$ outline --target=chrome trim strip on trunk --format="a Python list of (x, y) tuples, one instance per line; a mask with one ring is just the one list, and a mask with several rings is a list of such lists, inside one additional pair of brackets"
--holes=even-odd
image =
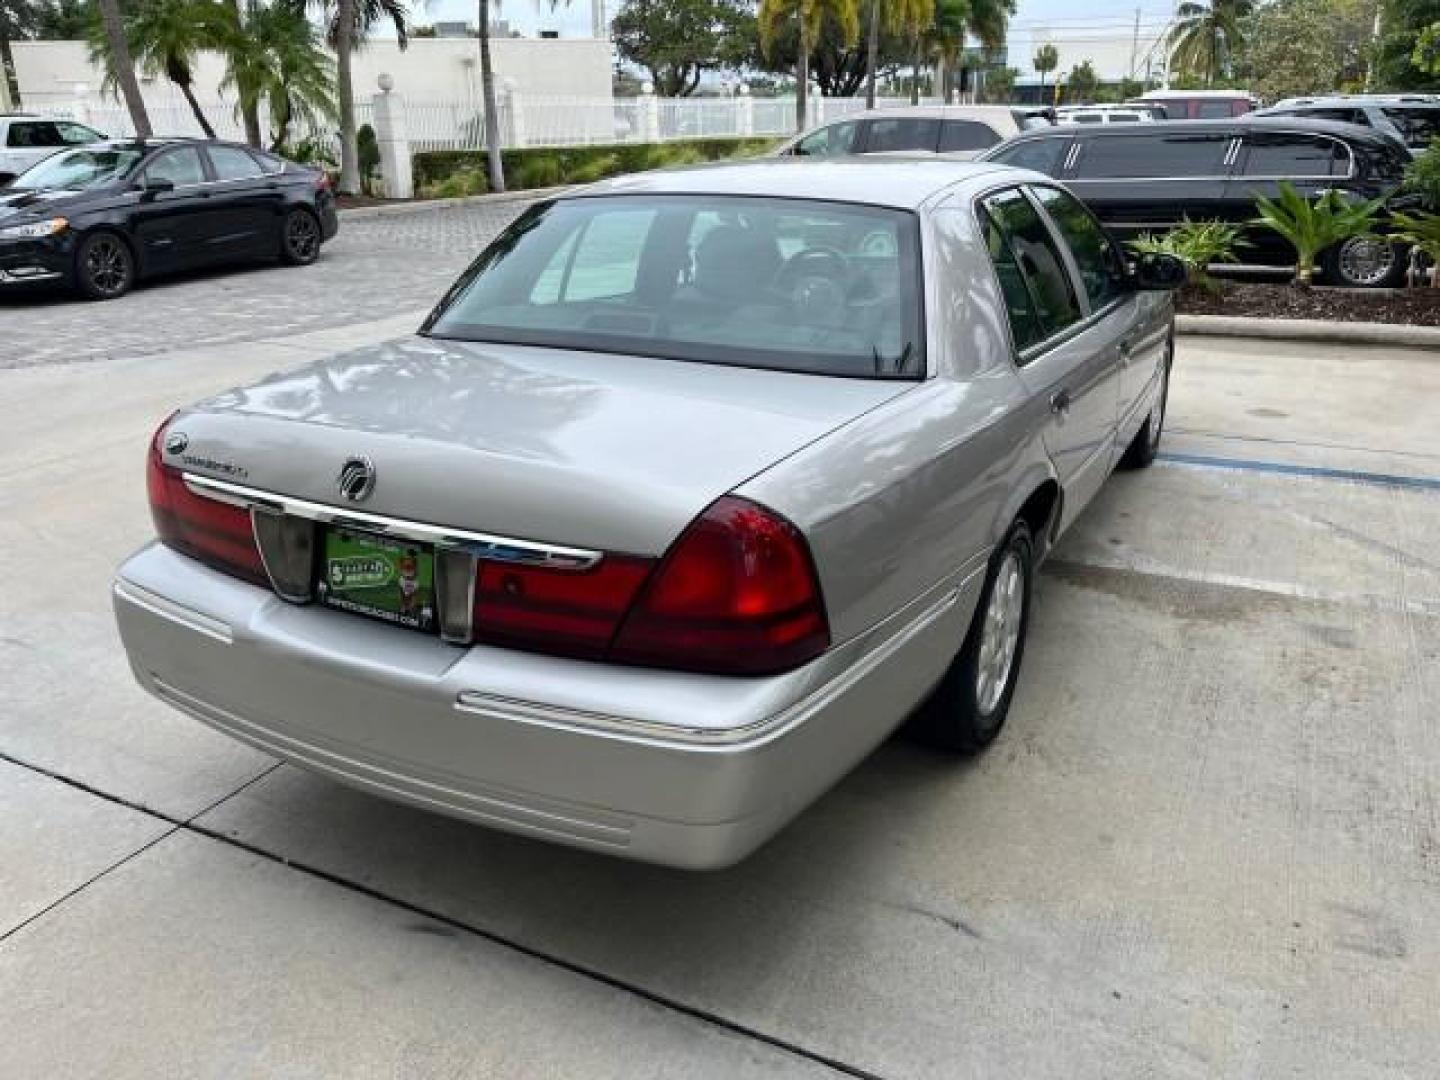
[(483, 559), (500, 562), (540, 565), (563, 570), (585, 570), (601, 562), (604, 553), (592, 550), (540, 543), (343, 508), (261, 490), (183, 471), (182, 480), (194, 494), (250, 510), (260, 509), (296, 516), (323, 523), (349, 526), (447, 548), (461, 548)]

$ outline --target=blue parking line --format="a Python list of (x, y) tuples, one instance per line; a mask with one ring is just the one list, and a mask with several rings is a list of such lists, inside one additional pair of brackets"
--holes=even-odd
[(1338, 469), (1245, 459), (1224, 458), (1201, 455), (1162, 452), (1158, 456), (1159, 460), (1193, 466), (1311, 477), (1409, 489), (1440, 491), (1440, 478), (1414, 477), (1354, 470)]

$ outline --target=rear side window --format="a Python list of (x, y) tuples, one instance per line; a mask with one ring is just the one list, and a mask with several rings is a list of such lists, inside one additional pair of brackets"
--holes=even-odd
[(1083, 179), (1126, 178), (1201, 178), (1225, 175), (1223, 160), (1230, 141), (1230, 135), (1215, 134), (1184, 135), (1125, 134), (1096, 136), (1085, 143), (1077, 163), (1076, 176)]
[(63, 147), (67, 144), (56, 124), (50, 121), (18, 121), (11, 123), (6, 140), (6, 146), (21, 148), (40, 148)]
[(1103, 123), (1103, 118), (1101, 114), (1097, 113), (1079, 113), (1068, 116), (1069, 121), (1079, 124), (1099, 124)]
[[(997, 264), (997, 273), (1016, 273), (1023, 282), (1035, 314), (1034, 322), (1044, 337), (1050, 337), (1080, 320), (1082, 315), (1072, 280), (1056, 242), (1033, 204), (1017, 189), (993, 195), (984, 201), (984, 209), (1003, 235), (1014, 269), (1003, 271)], [(1033, 335), (1034, 327), (1017, 327), (1017, 346), (1023, 349), (1021, 329)], [(1034, 338), (1025, 342), (1032, 345), (1039, 338)]]
[(1432, 141), (1440, 137), (1440, 107), (1386, 107), (1382, 112), (1400, 132), (1408, 147), (1418, 149), (1428, 148)]
[(1326, 120), (1368, 126), (1369, 122), (1365, 113), (1361, 110), (1350, 108), (1318, 108), (1310, 109), (1291, 110), (1279, 115), (1299, 116), (1308, 119)]
[(933, 152), (936, 148), (939, 135), (939, 121), (935, 119), (915, 118), (887, 118), (868, 121), (864, 148), (866, 153), (897, 152), (917, 150)]
[(193, 147), (184, 147), (164, 152), (155, 158), (145, 167), (145, 176), (147, 180), (168, 180), (177, 187), (196, 185), (206, 181), (204, 170), (199, 151)]
[(1061, 172), (1065, 155), (1072, 141), (1065, 138), (1042, 138), (1018, 143), (996, 153), (991, 160), (1016, 167), (1030, 169), (1057, 178)]
[(1000, 136), (987, 125), (976, 121), (962, 120), (945, 120), (942, 125), (939, 148), (940, 152), (976, 151), (986, 149), (1001, 142)]
[(1197, 107), (1193, 116), (1198, 119), (1220, 119), (1227, 118), (1242, 110), (1235, 110), (1233, 101), (1227, 100), (1204, 100), (1196, 103)]
[(820, 129), (801, 139), (793, 148), (792, 153), (797, 156), (835, 156), (853, 153), (859, 126), (857, 121), (848, 121), (830, 125)]
[(1245, 177), (1294, 179), (1345, 176), (1350, 172), (1350, 157), (1343, 144), (1327, 138), (1294, 134), (1269, 135), (1249, 134), (1245, 140), (1247, 150), (1242, 171)]
[(247, 152), (238, 148), (219, 146), (210, 146), (207, 150), (218, 181), (231, 181), (256, 178), (261, 175), (261, 169), (256, 160)]

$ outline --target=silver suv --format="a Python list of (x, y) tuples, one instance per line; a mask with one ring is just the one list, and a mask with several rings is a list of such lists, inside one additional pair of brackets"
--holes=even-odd
[(1331, 96), (1286, 99), (1251, 116), (1283, 116), (1336, 121), (1370, 127), (1402, 140), (1412, 155), (1417, 156), (1428, 148), (1440, 135), (1440, 97), (1432, 95), (1337, 95)]
[(0, 114), (0, 187), (5, 185), (38, 162), (65, 148), (104, 140), (108, 137), (85, 125), (66, 119), (57, 119), (25, 114)]

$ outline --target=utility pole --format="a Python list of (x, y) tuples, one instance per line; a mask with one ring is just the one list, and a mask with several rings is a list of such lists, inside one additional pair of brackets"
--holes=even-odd
[(1141, 14), (1141, 8), (1137, 6), (1135, 12), (1134, 27), (1132, 41), (1132, 49), (1128, 75), (1129, 81), (1134, 82), (1137, 69)]

